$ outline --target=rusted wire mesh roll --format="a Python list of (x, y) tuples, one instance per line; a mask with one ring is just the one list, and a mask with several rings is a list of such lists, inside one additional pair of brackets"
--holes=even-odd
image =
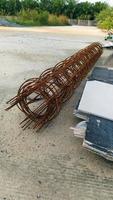
[(24, 82), (20, 87), (16, 96), (9, 101), (10, 105), (6, 110), (7, 110), (14, 106), (15, 105), (17, 105), (21, 111), (25, 113), (26, 117), (24, 121), (21, 122), (22, 126), (24, 129), (31, 125), (33, 122), (33, 128), (35, 128), (39, 129), (45, 124), (58, 114), (60, 110), (63, 103), (70, 98), (73, 93), (75, 89), (81, 82), (91, 69), (101, 55), (102, 53), (102, 47), (100, 43), (92, 43), (92, 44), (85, 48), (79, 51), (73, 55), (60, 62), (53, 67), (46, 70), (41, 74), (39, 78), (32, 78)]

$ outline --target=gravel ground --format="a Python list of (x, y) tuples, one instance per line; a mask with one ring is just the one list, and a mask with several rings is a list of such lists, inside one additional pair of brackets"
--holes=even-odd
[[(53, 66), (58, 62), (69, 56), (80, 49), (95, 41), (103, 42), (104, 33), (95, 27), (74, 27), (51, 27), (29, 28), (12, 28), (0, 27), (0, 109), (0, 200), (73, 200), (94, 200), (113, 199), (113, 164), (94, 154), (85, 150), (82, 146), (82, 141), (74, 137), (69, 127), (75, 125), (79, 120), (73, 116), (74, 105), (79, 96), (80, 92), (83, 89), (84, 81), (76, 91), (72, 98), (64, 105), (59, 115), (46, 127), (37, 132), (35, 130), (29, 129), (23, 131), (19, 124), (25, 115), (16, 108), (14, 108), (8, 112), (4, 111), (6, 105), (6, 101), (16, 94), (18, 88), (22, 82), (29, 78), (38, 76), (45, 69)], [(104, 53), (97, 63), (96, 66), (104, 66), (106, 63), (106, 59), (112, 54), (112, 50), (104, 50)]]

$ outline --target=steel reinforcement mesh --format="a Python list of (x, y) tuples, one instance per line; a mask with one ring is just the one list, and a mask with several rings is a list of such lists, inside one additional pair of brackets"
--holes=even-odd
[(16, 96), (14, 97), (9, 101), (6, 103), (10, 103), (10, 106), (5, 110), (8, 110), (14, 106), (17, 105), (20, 110), (25, 113), (26, 117), (21, 123), (22, 128), (24, 129), (31, 125), (34, 129), (35, 128), (39, 129), (45, 124), (58, 114), (61, 108), (63, 103), (69, 99), (74, 92), (77, 87), (81, 82), (87, 75), (101, 55), (103, 50), (102, 49), (102, 45), (99, 43), (92, 43), (92, 44), (83, 49), (79, 51), (73, 55), (58, 63), (53, 67), (46, 70), (37, 78), (32, 78), (24, 82), (20, 87)]

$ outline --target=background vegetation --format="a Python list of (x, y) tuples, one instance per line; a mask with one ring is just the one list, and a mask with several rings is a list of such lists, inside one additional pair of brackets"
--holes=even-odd
[(25, 25), (30, 26), (28, 25), (36, 26), (51, 25), (49, 26), (53, 25), (58, 26), (68, 25), (68, 18), (66, 16), (60, 15), (58, 16), (53, 14), (49, 14), (49, 12), (45, 11), (41, 12), (43, 11), (31, 10), (21, 10), (18, 14), (17, 12), (17, 16), (7, 17), (6, 18), (10, 21), (12, 21), (22, 25)]
[(97, 17), (97, 24), (99, 28), (103, 29), (107, 29), (108, 30), (113, 29), (113, 8), (109, 7), (108, 8), (100, 12)]
[(99, 2), (93, 3), (87, 2), (80, 2), (76, 0), (0, 0), (0, 14), (4, 16), (11, 16), (10, 19), (12, 21), (18, 22), (18, 23), (26, 25), (64, 25), (68, 24), (68, 18), (73, 19), (86, 19), (95, 20), (97, 17), (98, 25), (101, 27), (105, 26), (106, 22), (105, 21), (103, 26), (102, 22), (103, 24), (103, 15), (108, 13), (110, 9), (106, 3)]

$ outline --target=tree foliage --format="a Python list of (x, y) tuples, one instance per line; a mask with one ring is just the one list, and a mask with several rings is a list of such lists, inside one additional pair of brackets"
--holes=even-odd
[(108, 8), (104, 10), (99, 13), (99, 15), (97, 15), (97, 18), (98, 26), (103, 29), (108, 29), (109, 30), (113, 28), (113, 8)]
[(76, 18), (91, 19), (95, 19), (95, 17), (99, 12), (108, 7), (106, 3), (98, 2), (97, 2), (94, 4), (87, 1), (85, 2), (80, 2), (80, 3), (76, 0), (0, 0), (0, 10), (1, 14), (6, 15), (18, 15), (16, 14), (23, 10), (31, 10), (46, 11), (50, 13), (51, 14), (61, 15), (65, 15), (70, 18)]

